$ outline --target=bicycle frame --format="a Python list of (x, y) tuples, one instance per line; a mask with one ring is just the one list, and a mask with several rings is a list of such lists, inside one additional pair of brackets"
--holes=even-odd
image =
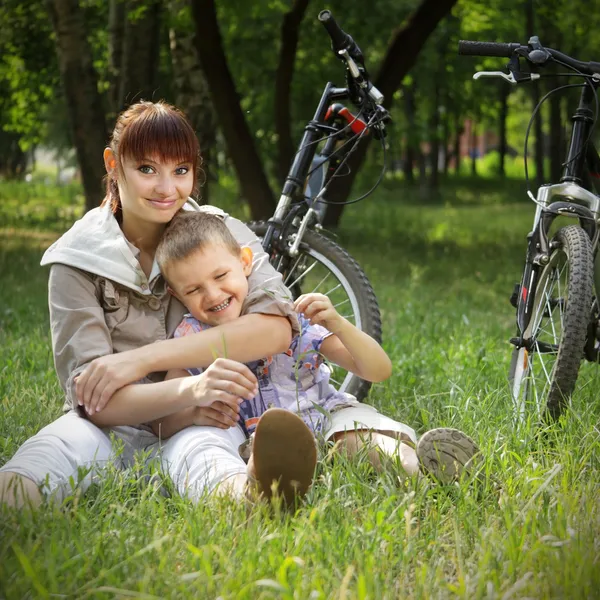
[[(568, 153), (560, 183), (540, 186), (536, 199), (537, 207), (532, 231), (528, 235), (528, 244), (525, 267), (519, 290), (517, 302), (517, 316), (518, 338), (511, 340), (517, 348), (525, 346), (528, 350), (532, 340), (523, 339), (524, 334), (529, 324), (538, 280), (543, 267), (548, 263), (552, 248), (549, 239), (549, 232), (553, 222), (559, 216), (566, 216), (579, 219), (580, 224), (590, 238), (595, 256), (598, 248), (599, 231), (597, 225), (600, 214), (600, 197), (587, 188), (591, 187), (589, 175), (597, 175), (600, 158), (589, 137), (593, 121), (592, 103), (595, 96), (590, 85), (585, 85), (582, 91), (578, 107), (572, 119), (573, 125)], [(600, 297), (600, 261), (595, 261), (594, 274), (596, 297)]]
[[(263, 247), (269, 255), (273, 249), (273, 244), (276, 234), (283, 223), (292, 203), (294, 197), (303, 187), (314, 158), (319, 137), (323, 131), (333, 132), (335, 128), (325, 125), (325, 116), (330, 105), (337, 100), (348, 99), (350, 93), (347, 88), (339, 88), (329, 81), (325, 87), (312, 120), (307, 124), (297, 152), (286, 179), (273, 217), (268, 221), (267, 230), (263, 240)], [(299, 243), (302, 234), (312, 219), (316, 217), (316, 213), (310, 205), (300, 227), (297, 238)], [(319, 198), (320, 190), (313, 197), (313, 205)]]

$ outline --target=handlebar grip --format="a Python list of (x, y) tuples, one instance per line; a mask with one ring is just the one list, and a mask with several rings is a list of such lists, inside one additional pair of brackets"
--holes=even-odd
[(343, 50), (347, 44), (349, 36), (342, 30), (333, 17), (333, 16), (329, 10), (322, 10), (318, 16), (319, 21), (322, 23), (332, 39), (334, 51)]
[(497, 57), (511, 57), (516, 49), (520, 48), (522, 44), (516, 43), (507, 43), (485, 42), (476, 41), (460, 40), (458, 46), (458, 54), (461, 55), (484, 56)]

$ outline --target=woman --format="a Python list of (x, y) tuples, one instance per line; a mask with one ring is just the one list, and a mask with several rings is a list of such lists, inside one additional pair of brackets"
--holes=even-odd
[[(65, 414), (23, 444), (12, 459), (0, 469), (0, 500), (18, 506), (39, 504), (46, 495), (60, 501), (73, 492), (70, 482), (84, 472), (78, 484), (84, 491), (108, 462), (127, 467), (139, 449), (159, 458), (180, 492), (195, 499), (224, 481), (216, 481), (210, 465), (225, 458), (212, 436), (228, 436), (235, 428), (241, 399), (254, 396), (257, 379), (242, 363), (287, 350), (298, 323), (279, 274), (272, 268), (255, 235), (241, 222), (212, 207), (199, 207), (189, 196), (195, 188), (200, 149), (194, 131), (181, 112), (165, 103), (139, 102), (120, 115), (104, 157), (107, 174), (106, 196), (101, 206), (89, 212), (45, 252), (41, 265), (51, 265), (49, 280), (49, 306), (55, 367), (65, 394)], [(170, 337), (185, 313), (183, 306), (169, 294), (153, 256), (165, 227), (180, 209), (207, 210), (221, 215), (239, 243), (251, 247), (255, 256), (244, 316), (235, 323), (216, 327), (202, 335), (152, 344)], [(115, 378), (96, 401), (111, 400), (101, 412), (82, 413), (75, 392), (78, 377), (91, 362), (102, 357), (91, 378), (86, 375), (85, 394), (93, 394), (95, 374), (108, 372), (111, 362), (119, 362), (123, 380)], [(184, 367), (192, 355), (194, 364), (208, 367), (201, 376), (163, 382), (164, 371), (172, 367)], [(180, 432), (164, 442), (152, 432), (152, 422), (176, 413)], [(138, 364), (123, 365), (118, 353), (146, 346), (148, 359), (142, 373)], [(215, 362), (215, 354), (225, 356), (227, 339), (240, 349)], [(245, 480), (237, 467), (230, 474), (232, 482)], [(115, 438), (122, 442), (123, 452), (117, 456), (114, 449)], [(192, 425), (214, 426), (200, 429)]]

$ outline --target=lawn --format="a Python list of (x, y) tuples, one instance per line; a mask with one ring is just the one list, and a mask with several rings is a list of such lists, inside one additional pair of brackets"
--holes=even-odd
[[(389, 381), (373, 387), (369, 402), (421, 432), (439, 426), (459, 427), (473, 437), (484, 451), (488, 483), (469, 482), (441, 488), (424, 479), (404, 481), (394, 468), (375, 478), (364, 463), (319, 460), (318, 478), (303, 506), (292, 515), (210, 499), (198, 505), (161, 493), (158, 484), (147, 485), (144, 471), (115, 472), (83, 498), (72, 497), (61, 507), (47, 506), (33, 514), (0, 513), (0, 599), (41, 597), (282, 599), (487, 598), (600, 598), (600, 451), (598, 386), (600, 379), (592, 365), (584, 365), (571, 411), (558, 424), (541, 430), (534, 418), (517, 426), (512, 417), (507, 379), (515, 314), (508, 300), (521, 269), (534, 208), (500, 184), (448, 186), (438, 202), (421, 202), (418, 194), (406, 188), (388, 189), (346, 210), (338, 240), (360, 261), (378, 294), (384, 323), (384, 345), (395, 366)], [(74, 194), (25, 198), (9, 206), (0, 188), (0, 275), (0, 464), (4, 463), (24, 440), (61, 413), (62, 395), (53, 370), (46, 301), (46, 271), (38, 266), (41, 254), (73, 215)]]

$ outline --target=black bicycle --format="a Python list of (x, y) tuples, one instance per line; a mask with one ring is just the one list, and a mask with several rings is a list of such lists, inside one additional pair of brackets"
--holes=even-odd
[[(579, 78), (579, 83), (562, 86), (548, 93), (534, 110), (525, 138), (525, 170), (529, 197), (536, 203), (536, 209), (532, 231), (528, 234), (527, 254), (521, 282), (516, 285), (511, 300), (517, 314), (517, 335), (510, 340), (514, 347), (510, 370), (511, 389), (517, 415), (522, 419), (530, 409), (556, 419), (569, 404), (583, 358), (598, 363), (600, 332), (598, 301), (600, 286), (600, 265), (596, 258), (599, 238), (600, 198), (594, 187), (594, 179), (600, 178), (600, 159), (591, 138), (599, 112), (598, 88), (600, 83), (600, 63), (579, 61), (557, 50), (543, 47), (536, 35), (527, 44), (459, 41), (459, 54), (508, 58), (507, 71), (479, 72), (473, 78), (500, 77), (513, 84), (536, 80), (543, 76), (536, 69), (554, 63), (570, 70), (559, 75)], [(542, 103), (550, 94), (572, 87), (582, 87), (579, 104), (572, 118), (571, 138), (560, 182), (542, 185), (535, 196), (529, 189), (527, 165), (527, 141), (531, 124)], [(558, 228), (551, 229), (557, 217), (570, 217), (575, 223)], [(521, 58), (529, 68), (521, 70)]]
[[(362, 53), (353, 39), (340, 28), (329, 11), (322, 11), (318, 17), (331, 37), (333, 53), (345, 63), (346, 87), (337, 87), (331, 82), (326, 84), (313, 118), (306, 127), (287, 177), (274, 215), (267, 222), (256, 222), (248, 224), (262, 240), (263, 246), (275, 268), (282, 273), (284, 281), (296, 299), (301, 293), (318, 292), (328, 295), (340, 313), (381, 343), (381, 320), (376, 296), (368, 279), (358, 264), (342, 247), (325, 235), (322, 224), (328, 205), (326, 193), (333, 180), (348, 172), (347, 160), (363, 137), (370, 134), (380, 140), (384, 151), (384, 163), (379, 180), (368, 193), (350, 202), (361, 200), (373, 191), (381, 180), (385, 169), (385, 123), (390, 119), (387, 111), (382, 107), (383, 97), (370, 81)], [(362, 399), (368, 391), (370, 384), (334, 365), (333, 379), (339, 389)], [(342, 102), (348, 100), (358, 109), (355, 115)]]

